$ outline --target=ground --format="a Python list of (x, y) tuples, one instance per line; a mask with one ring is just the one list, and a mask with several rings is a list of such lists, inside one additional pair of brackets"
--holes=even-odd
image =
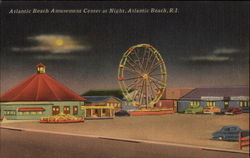
[[(249, 130), (249, 114), (231, 115), (218, 115), (196, 114), (182, 114), (176, 113), (174, 114), (170, 114), (154, 116), (141, 116), (121, 117), (117, 117), (113, 119), (99, 120), (87, 120), (83, 123), (63, 124), (43, 124), (36, 121), (3, 121), (2, 126), (21, 128), (55, 131), (71, 133), (85, 135), (92, 135), (109, 137), (122, 138), (146, 140), (164, 142), (168, 142), (182, 144), (188, 144), (208, 147), (212, 147), (238, 150), (239, 146), (238, 142), (231, 142), (210, 140), (212, 133), (220, 129), (224, 126), (231, 125), (236, 125), (240, 126), (243, 130)], [(243, 150), (249, 150), (249, 147), (244, 147)]]

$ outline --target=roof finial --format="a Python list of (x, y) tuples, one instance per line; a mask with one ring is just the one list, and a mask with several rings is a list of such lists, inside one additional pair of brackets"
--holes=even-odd
[(46, 66), (44, 64), (40, 63), (36, 65), (37, 69), (37, 73), (45, 73), (45, 68)]

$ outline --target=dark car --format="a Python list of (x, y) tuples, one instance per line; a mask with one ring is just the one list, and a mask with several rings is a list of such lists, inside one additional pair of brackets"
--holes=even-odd
[(229, 107), (225, 112), (225, 114), (241, 114), (242, 113), (242, 109), (239, 107)]
[(215, 140), (219, 140), (234, 141), (238, 141), (239, 137), (239, 133), (243, 131), (242, 130), (239, 126), (225, 126), (220, 130), (218, 131), (213, 133), (212, 135), (212, 139)]
[(130, 116), (130, 113), (125, 110), (121, 110), (117, 112), (116, 111), (115, 116)]

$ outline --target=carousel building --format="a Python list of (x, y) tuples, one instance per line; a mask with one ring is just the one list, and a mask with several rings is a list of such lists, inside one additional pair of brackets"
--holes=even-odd
[(80, 107), (83, 106), (85, 98), (81, 97), (77, 94), (60, 83), (48, 75), (45, 71), (45, 65), (41, 64), (37, 64), (37, 72), (11, 89), (7, 91), (7, 92), (0, 96), (0, 110), (1, 118), (5, 117), (6, 119), (17, 120), (38, 120), (43, 117), (54, 115), (61, 113), (69, 114), (79, 116), (84, 116), (83, 112)]

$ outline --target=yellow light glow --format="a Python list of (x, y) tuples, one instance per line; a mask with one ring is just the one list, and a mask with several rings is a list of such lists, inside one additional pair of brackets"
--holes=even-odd
[(64, 43), (65, 42), (61, 39), (57, 39), (55, 42), (55, 45), (58, 46), (62, 46)]

